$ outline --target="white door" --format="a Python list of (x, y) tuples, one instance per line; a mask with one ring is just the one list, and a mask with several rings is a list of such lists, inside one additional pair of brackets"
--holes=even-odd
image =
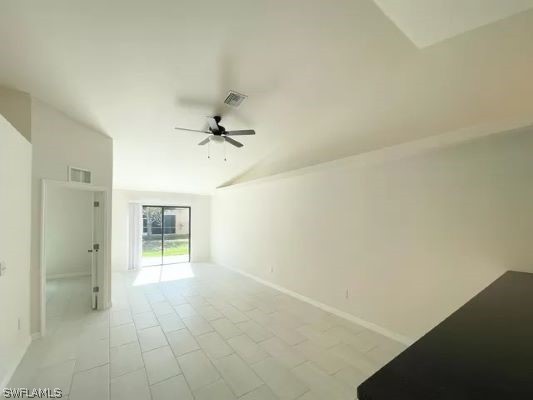
[(92, 250), (91, 279), (92, 301), (92, 309), (98, 309), (100, 305), (98, 301), (100, 290), (102, 290), (101, 283), (103, 275), (102, 274), (102, 269), (104, 265), (104, 213), (105, 211), (104, 196), (103, 192), (94, 192), (93, 215), (93, 243)]

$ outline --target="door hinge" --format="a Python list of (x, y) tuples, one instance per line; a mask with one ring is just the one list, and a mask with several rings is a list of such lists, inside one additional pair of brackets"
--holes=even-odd
[(99, 207), (100, 205), (99, 201), (94, 201), (93, 205), (95, 206), (93, 207)]
[(93, 293), (99, 293), (99, 286), (95, 286), (94, 288), (93, 286)]
[(95, 243), (94, 245), (93, 243), (93, 250), (98, 251), (99, 251), (99, 244)]

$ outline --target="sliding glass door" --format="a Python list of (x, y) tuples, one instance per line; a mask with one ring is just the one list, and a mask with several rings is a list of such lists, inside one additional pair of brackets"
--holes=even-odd
[(143, 239), (142, 266), (149, 266), (170, 264), (190, 261), (190, 207), (162, 206), (143, 206)]
[(162, 207), (143, 206), (143, 223), (142, 246), (142, 266), (158, 265), (162, 265), (162, 230), (163, 212)]
[(163, 264), (169, 264), (181, 262), (190, 262), (189, 250), (190, 240), (190, 208), (176, 207), (163, 207), (163, 246), (162, 250)]

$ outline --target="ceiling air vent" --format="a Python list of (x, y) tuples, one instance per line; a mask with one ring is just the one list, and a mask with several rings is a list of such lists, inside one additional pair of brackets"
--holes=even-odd
[(70, 182), (75, 182), (87, 184), (90, 184), (92, 180), (92, 175), (90, 170), (83, 169), (75, 167), (69, 167), (68, 170), (68, 177)]
[(242, 104), (241, 103), (248, 97), (245, 95), (234, 91), (230, 91), (224, 102), (226, 104), (233, 107), (238, 107)]

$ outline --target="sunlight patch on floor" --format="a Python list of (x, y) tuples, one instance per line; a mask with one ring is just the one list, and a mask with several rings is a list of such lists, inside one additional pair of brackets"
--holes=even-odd
[(138, 273), (136, 278), (133, 283), (133, 286), (139, 286), (162, 282), (174, 281), (179, 280), (193, 278), (195, 276), (189, 263), (181, 263), (179, 264), (174, 264), (161, 266), (143, 267)]

